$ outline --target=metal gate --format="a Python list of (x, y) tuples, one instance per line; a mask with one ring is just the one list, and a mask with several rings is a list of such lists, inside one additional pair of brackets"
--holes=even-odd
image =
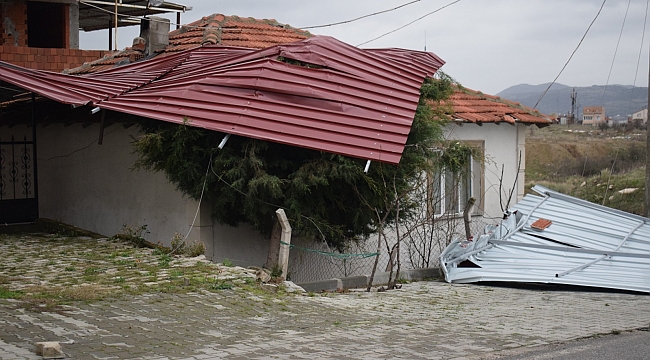
[(25, 135), (22, 140), (16, 140), (13, 136), (9, 139), (0, 138), (0, 224), (32, 222), (38, 218), (38, 202), (36, 156), (36, 145), (33, 137), (28, 141)]

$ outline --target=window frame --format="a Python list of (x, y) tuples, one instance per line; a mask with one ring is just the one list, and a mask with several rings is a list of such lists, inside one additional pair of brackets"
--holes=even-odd
[[(447, 185), (446, 181), (447, 175), (452, 173), (443, 169), (439, 173), (427, 173), (427, 190), (426, 194), (427, 210), (430, 219), (436, 219), (448, 217), (453, 218), (464, 216), (464, 208), (467, 201), (471, 196), (477, 200), (470, 214), (477, 215), (481, 213), (483, 208), (483, 200), (484, 196), (483, 191), (484, 163), (470, 154), (468, 179), (464, 180), (459, 180), (465, 183), (469, 182), (465, 186), (468, 190), (465, 196), (458, 189), (460, 185), (456, 187), (457, 199), (456, 209), (452, 211), (447, 210), (447, 198), (445, 189)], [(475, 148), (484, 153), (484, 141), (480, 140), (466, 140), (461, 142), (466, 145)], [(440, 189), (438, 194), (436, 189)]]

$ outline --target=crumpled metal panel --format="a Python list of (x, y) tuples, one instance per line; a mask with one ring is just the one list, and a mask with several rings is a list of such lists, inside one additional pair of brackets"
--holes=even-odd
[(419, 98), (419, 89), (425, 77), (433, 75), (444, 62), (432, 53), (397, 49), (362, 50), (329, 37), (317, 36), (293, 43), (275, 46), (261, 50), (216, 46), (207, 46), (82, 76), (74, 76), (24, 69), (0, 62), (0, 79), (60, 102), (75, 105), (86, 105), (176, 123), (187, 121), (189, 125), (227, 133), (360, 158), (398, 164), (412, 124)]
[[(533, 190), (542, 196), (528, 195), (513, 208), (513, 214), (497, 226), (488, 226), (485, 233), (475, 241), (453, 241), (440, 255), (442, 269), (448, 282), (466, 283), (486, 281), (553, 283), (637, 291), (650, 293), (650, 219), (591, 203), (547, 189), (536, 185)], [(540, 222), (548, 226), (541, 231), (530, 226), (540, 219), (549, 220)]]

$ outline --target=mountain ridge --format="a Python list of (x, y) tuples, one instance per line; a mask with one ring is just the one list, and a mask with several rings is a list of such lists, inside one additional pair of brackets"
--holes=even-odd
[[(571, 91), (575, 88), (577, 95), (577, 117), (580, 118), (582, 114), (582, 108), (586, 106), (605, 106), (606, 115), (612, 117), (618, 116), (626, 117), (642, 109), (647, 106), (648, 87), (634, 87), (630, 85), (621, 85), (617, 84), (607, 85), (594, 85), (586, 87), (574, 87), (558, 83), (554, 83), (536, 108), (544, 114), (568, 114), (571, 110)], [(518, 103), (533, 108), (540, 97), (548, 87), (550, 83), (536, 85), (518, 84), (507, 88), (495, 95)]]

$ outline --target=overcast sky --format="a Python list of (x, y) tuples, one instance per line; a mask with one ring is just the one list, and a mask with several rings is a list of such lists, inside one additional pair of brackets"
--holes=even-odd
[[(467, 87), (495, 95), (510, 86), (524, 83), (533, 85), (551, 82), (557, 75), (577, 45), (602, 4), (601, 0), (462, 0), (398, 31), (362, 46), (368, 48), (398, 47), (412, 49), (432, 51), (447, 62), (441, 69)], [(557, 82), (571, 86), (604, 85), (607, 81), (629, 2), (629, 10), (611, 74), (609, 84), (632, 85), (636, 79), (636, 86), (648, 86), (648, 49), (650, 25), (646, 29), (645, 45), (641, 48), (647, 0), (609, 0), (582, 44)], [(337, 22), (392, 8), (413, 0), (272, 0), (177, 0), (177, 2), (194, 8), (181, 16), (183, 24), (214, 13), (272, 19), (299, 28)], [(352, 45), (357, 45), (395, 29), (454, 1), (452, 0), (421, 0), (400, 9), (346, 24), (309, 30), (315, 35), (329, 35)], [(80, 47), (84, 49), (105, 49), (108, 42), (107, 30), (80, 34)], [(129, 46), (139, 30), (134, 27), (118, 29), (119, 49)], [(641, 58), (638, 74), (636, 70), (640, 52)]]

